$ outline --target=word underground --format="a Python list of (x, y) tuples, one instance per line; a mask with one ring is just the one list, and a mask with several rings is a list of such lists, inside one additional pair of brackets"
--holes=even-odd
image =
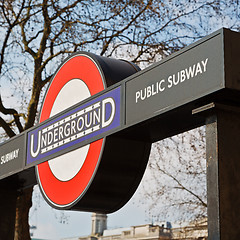
[[(31, 135), (30, 146), (30, 153), (33, 158), (37, 157), (39, 153), (43, 154), (47, 152), (62, 146), (75, 140), (82, 138), (86, 136), (110, 125), (114, 117), (115, 113), (115, 103), (112, 97), (108, 97), (74, 113), (38, 131), (38, 140), (36, 145), (35, 141), (34, 134)], [(108, 110), (111, 109), (111, 111)]]
[(1, 157), (1, 165), (13, 160), (17, 158), (18, 158), (19, 153), (19, 149), (15, 149), (17, 150), (14, 150), (2, 156)]
[(208, 57), (206, 59), (195, 64), (187, 68), (177, 72), (177, 74), (173, 74), (169, 76), (166, 79), (168, 80), (163, 79), (159, 81), (136, 92), (135, 96), (135, 100), (137, 104), (140, 101), (138, 100), (143, 101), (148, 98), (162, 92), (167, 88), (169, 89), (179, 84), (180, 83), (182, 83), (186, 80), (188, 80), (197, 76), (200, 74), (205, 73), (207, 70)]

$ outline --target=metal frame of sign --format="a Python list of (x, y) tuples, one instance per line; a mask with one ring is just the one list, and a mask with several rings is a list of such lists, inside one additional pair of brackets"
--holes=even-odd
[[(121, 126), (84, 140), (75, 145), (63, 150), (60, 154), (85, 145), (106, 136), (115, 134), (118, 136), (127, 136), (134, 139), (146, 139), (150, 143), (205, 124), (205, 118), (197, 115), (192, 115), (192, 110), (210, 102), (217, 101), (238, 101), (238, 93), (235, 91), (240, 89), (240, 83), (233, 78), (238, 71), (236, 66), (228, 63), (235, 61), (237, 66), (239, 59), (235, 56), (239, 51), (238, 42), (239, 34), (226, 29), (222, 29), (210, 35), (157, 63), (141, 71), (134, 74), (120, 82), (113, 85), (76, 105), (24, 132), (23, 135), (28, 135), (37, 129), (39, 129), (65, 114), (83, 106), (88, 103), (118, 88), (121, 88)], [(55, 153), (32, 163), (27, 163), (25, 159), (20, 159), (17, 161), (23, 161), (23, 166), (21, 169), (13, 167), (8, 174), (0, 169), (0, 179), (32, 167), (40, 163), (55, 157), (59, 154)], [(185, 80), (174, 85), (173, 80), (173, 75), (177, 76), (184, 70), (185, 72)], [(149, 91), (149, 96), (144, 97), (142, 91)], [(7, 144), (11, 147), (11, 140), (1, 145), (1, 147)], [(172, 88), (168, 88), (167, 85), (171, 79)], [(188, 78), (186, 74), (191, 75)], [(193, 70), (195, 64), (195, 70)]]
[[(124, 196), (124, 191), (112, 193), (118, 185), (123, 191), (127, 184), (124, 179), (121, 183), (121, 177), (127, 177), (126, 164), (131, 164), (132, 157), (146, 159), (149, 153), (151, 143), (197, 127), (206, 124), (207, 152), (207, 183), (208, 205), (208, 227), (210, 240), (216, 240), (239, 239), (240, 212), (239, 208), (240, 202), (239, 194), (240, 188), (240, 165), (239, 156), (240, 142), (239, 138), (240, 132), (240, 73), (239, 69), (240, 63), (240, 34), (226, 29), (222, 29), (153, 65), (133, 75), (55, 116), (0, 145), (0, 179), (4, 186), (8, 185), (17, 188), (28, 187), (36, 183), (34, 176), (34, 166), (64, 153), (98, 140), (103, 137), (112, 138), (106, 145), (105, 158), (98, 170), (105, 174), (96, 175), (95, 183), (89, 188), (88, 197), (80, 199), (80, 206), (77, 210), (110, 212), (120, 208), (134, 192), (139, 182), (139, 176), (143, 174), (146, 164), (145, 160), (138, 163), (139, 172), (135, 182), (134, 175), (131, 180), (133, 186), (129, 193)], [(32, 162), (27, 163), (27, 142), (32, 133), (52, 123), (61, 121), (62, 117), (73, 113), (77, 108), (80, 112), (87, 105), (98, 101), (103, 96), (120, 88), (121, 102), (121, 126), (114, 127), (105, 132), (79, 142), (75, 145)], [(121, 143), (125, 143), (127, 157), (122, 160), (117, 158), (115, 162), (110, 161), (122, 151)], [(144, 149), (139, 156), (135, 154), (139, 148)], [(110, 164), (112, 172), (103, 172)], [(119, 192), (123, 200), (112, 205), (119, 198)], [(114, 166), (117, 160), (120, 166)], [(95, 197), (96, 195), (101, 197), (100, 201)], [(103, 186), (105, 195), (101, 193)], [(127, 149), (128, 143), (131, 149)], [(107, 79), (111, 82), (111, 77)], [(127, 152), (132, 152), (129, 156)], [(12, 229), (14, 230), (14, 220)]]

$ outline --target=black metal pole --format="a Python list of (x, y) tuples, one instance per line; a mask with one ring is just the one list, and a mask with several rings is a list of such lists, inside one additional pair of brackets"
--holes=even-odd
[(1, 188), (0, 195), (0, 240), (13, 240), (14, 238), (15, 230), (15, 226), (16, 206), (17, 194), (17, 190), (15, 187), (3, 180), (2, 180), (0, 184), (0, 190)]
[(207, 182), (208, 204), (208, 240), (236, 240), (240, 239), (240, 108), (228, 106), (217, 106), (207, 118), (206, 131), (206, 146), (207, 168)]

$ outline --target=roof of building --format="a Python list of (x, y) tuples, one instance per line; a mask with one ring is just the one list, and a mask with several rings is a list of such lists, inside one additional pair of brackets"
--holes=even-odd
[(103, 236), (107, 236), (118, 235), (122, 235), (120, 234), (124, 231), (130, 231), (131, 229), (131, 227), (126, 227), (128, 228), (118, 228), (114, 229), (104, 230)]
[(48, 239), (43, 239), (35, 238), (31, 238), (31, 240), (46, 240)]

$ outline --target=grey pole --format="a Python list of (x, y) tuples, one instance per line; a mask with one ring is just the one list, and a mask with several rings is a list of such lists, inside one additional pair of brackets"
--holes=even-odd
[(206, 146), (207, 168), (207, 182), (208, 204), (208, 240), (235, 240), (239, 239), (240, 233), (240, 199), (239, 195), (240, 191), (240, 108), (228, 106), (217, 106), (207, 119), (206, 130)]

